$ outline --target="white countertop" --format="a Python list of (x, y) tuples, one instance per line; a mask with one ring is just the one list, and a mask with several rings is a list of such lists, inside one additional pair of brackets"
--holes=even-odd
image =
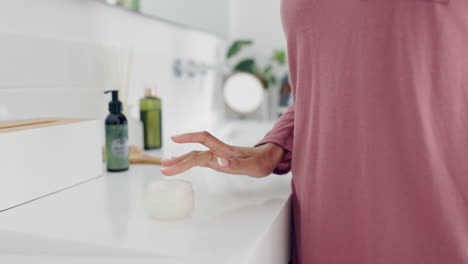
[(160, 222), (149, 219), (144, 208), (143, 196), (149, 183), (164, 178), (158, 166), (144, 165), (135, 165), (128, 172), (113, 174), (105, 173), (102, 177), (15, 208), (0, 214), (0, 257), (26, 260), (35, 255), (35, 260), (43, 259), (45, 264), (55, 259), (61, 262), (68, 257), (95, 258), (117, 258), (120, 262), (128, 259), (131, 263), (135, 258), (146, 259), (154, 263), (174, 264), (191, 263), (269, 263), (287, 263), (289, 243), (290, 195), (290, 175), (284, 176), (272, 175), (262, 179), (254, 179), (243, 176), (222, 174), (202, 168), (196, 168), (176, 178), (182, 178), (192, 182), (195, 192), (195, 210), (191, 219), (175, 222)]

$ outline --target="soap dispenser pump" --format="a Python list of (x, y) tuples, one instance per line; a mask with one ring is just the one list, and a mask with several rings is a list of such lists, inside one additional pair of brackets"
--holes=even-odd
[(112, 100), (109, 104), (109, 109), (110, 113), (105, 120), (106, 154), (107, 170), (110, 172), (119, 172), (128, 170), (129, 166), (129, 157), (128, 134), (127, 118), (122, 113), (122, 104), (119, 99), (117, 90), (111, 90), (104, 93), (112, 93)]

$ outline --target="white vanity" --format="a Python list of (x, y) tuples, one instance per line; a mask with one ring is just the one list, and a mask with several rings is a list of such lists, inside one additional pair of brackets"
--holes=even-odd
[[(138, 261), (163, 264), (210, 263), (236, 264), (243, 263), (287, 264), (289, 254), (290, 208), (290, 175), (282, 176), (272, 175), (262, 179), (255, 179), (242, 176), (221, 174), (202, 168), (197, 168), (177, 177), (191, 181), (195, 192), (195, 210), (191, 219), (175, 222), (159, 222), (151, 220), (144, 209), (143, 196), (148, 184), (163, 177), (158, 166), (135, 165), (128, 172), (113, 174), (104, 173), (101, 177), (1, 213), (0, 218), (0, 263), (96, 263), (97, 260), (112, 263), (134, 263)], [(264, 133), (263, 128), (247, 135), (245, 130), (254, 131), (251, 126), (238, 127), (228, 141), (249, 144), (258, 137), (258, 133)]]

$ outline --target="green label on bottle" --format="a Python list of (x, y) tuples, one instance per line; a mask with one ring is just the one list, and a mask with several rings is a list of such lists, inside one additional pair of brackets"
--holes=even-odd
[(128, 134), (128, 130), (127, 125), (106, 125), (106, 154), (107, 166), (108, 170), (123, 170), (129, 167), (129, 157)]

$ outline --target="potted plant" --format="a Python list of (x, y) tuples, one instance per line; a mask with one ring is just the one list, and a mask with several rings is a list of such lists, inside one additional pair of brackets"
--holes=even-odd
[[(238, 60), (234, 65), (231, 72), (240, 72), (238, 71), (247, 72), (253, 74), (259, 78), (267, 89), (277, 84), (279, 80), (283, 78), (283, 76), (278, 77), (275, 71), (275, 67), (281, 68), (285, 66), (286, 62), (286, 51), (277, 49), (279, 50), (274, 50), (272, 55), (269, 59), (268, 64), (262, 67), (257, 62), (255, 58), (249, 57)], [(229, 62), (234, 60), (237, 56), (245, 47), (253, 45), (253, 41), (249, 40), (235, 40), (232, 44), (228, 50), (226, 56), (226, 60)]]
[(260, 111), (260, 115), (263, 120), (270, 120), (276, 118), (278, 114), (280, 91), (279, 89), (283, 80), (287, 80), (286, 55), (286, 51), (279, 49), (274, 50), (264, 65), (260, 65), (256, 59), (252, 56), (239, 57), (239, 53), (248, 47), (254, 45), (254, 42), (250, 40), (235, 40), (230, 46), (226, 53), (227, 71), (231, 74), (238, 72), (246, 72), (255, 76), (259, 79), (263, 86), (267, 91), (264, 96), (264, 102)]

